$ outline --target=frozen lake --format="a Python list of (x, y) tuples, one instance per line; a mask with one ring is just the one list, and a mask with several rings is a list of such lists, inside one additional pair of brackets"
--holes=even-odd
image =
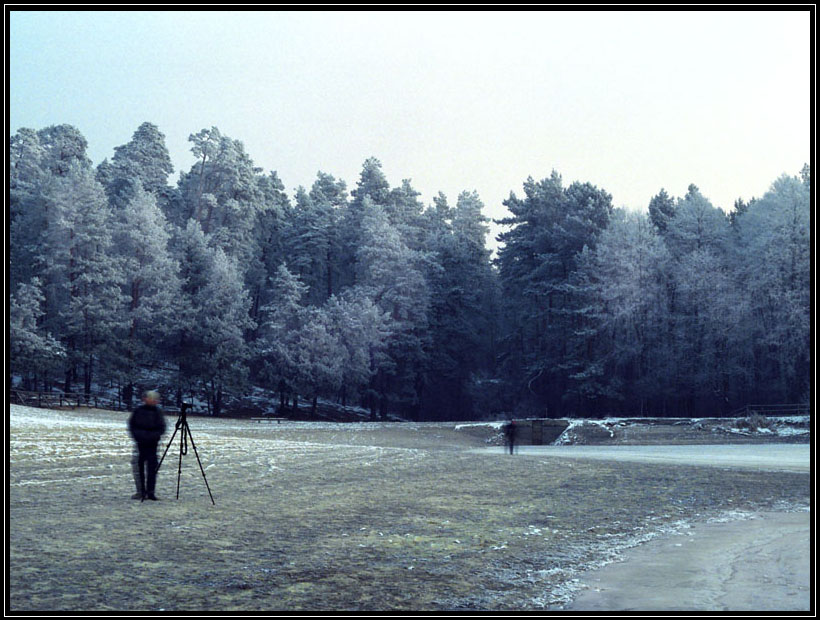
[(745, 520), (723, 523), (701, 523), (680, 532), (654, 540), (626, 552), (623, 560), (589, 572), (580, 578), (586, 587), (568, 608), (573, 611), (730, 611), (786, 611), (809, 610), (811, 603), (810, 512), (764, 513)]
[[(810, 444), (707, 444), (700, 445), (628, 446), (521, 446), (516, 448), (517, 454), (523, 456), (536, 456), (624, 461), (631, 462), (709, 466), (728, 468), (748, 468), (766, 471), (777, 471), (807, 473), (810, 467)], [(506, 454), (501, 447), (472, 450), (474, 452), (502, 455)]]

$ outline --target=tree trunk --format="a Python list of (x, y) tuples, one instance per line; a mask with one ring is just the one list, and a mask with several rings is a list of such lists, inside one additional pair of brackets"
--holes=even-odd
[(126, 408), (130, 409), (132, 405), (133, 394), (134, 384), (129, 382), (123, 387), (122, 392), (122, 398)]
[(67, 394), (71, 392), (72, 383), (74, 379), (74, 367), (72, 366), (66, 370), (65, 375), (65, 379), (63, 392)]
[(326, 260), (327, 268), (326, 274), (327, 280), (327, 293), (328, 299), (333, 296), (332, 279), (332, 259), (331, 254), (329, 249), (327, 255), (327, 262)]
[(221, 413), (223, 394), (222, 385), (220, 384), (217, 388), (215, 396), (214, 412), (214, 416), (219, 416)]
[(92, 377), (93, 365), (93, 356), (90, 356), (84, 365), (84, 393), (87, 398), (90, 396), (91, 390)]
[(312, 402), (312, 406), (311, 415), (316, 418), (317, 412), (318, 396), (314, 395)]

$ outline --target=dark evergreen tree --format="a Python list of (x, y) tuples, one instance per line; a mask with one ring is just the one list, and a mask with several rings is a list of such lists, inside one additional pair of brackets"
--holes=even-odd
[(611, 196), (587, 183), (575, 183), (564, 189), (559, 173), (553, 171), (551, 177), (536, 183), (531, 177), (524, 183), (525, 199), (519, 199), (513, 194), (504, 203), (513, 215), (498, 222), (511, 228), (498, 237), (504, 245), (499, 252), (498, 263), (505, 306), (504, 319), (507, 328), (503, 350), (503, 369), (514, 390), (515, 399), (524, 408), (537, 414), (567, 412), (568, 377), (567, 372), (569, 338), (575, 326), (573, 300), (568, 294), (567, 284), (577, 265), (578, 254), (586, 247), (594, 248), (597, 238), (607, 225), (612, 211)]
[(660, 234), (665, 233), (667, 229), (669, 220), (675, 216), (675, 202), (673, 198), (668, 195), (666, 191), (662, 188), (659, 193), (650, 200), (649, 207), (649, 216), (652, 223)]

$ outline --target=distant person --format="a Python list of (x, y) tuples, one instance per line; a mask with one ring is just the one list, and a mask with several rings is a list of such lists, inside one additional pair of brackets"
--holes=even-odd
[(505, 443), (509, 446), (509, 452), (511, 455), (514, 454), (514, 448), (517, 434), (518, 430), (517, 426), (514, 420), (510, 420), (510, 421), (504, 428)]
[(144, 393), (142, 405), (133, 411), (128, 421), (129, 430), (135, 442), (138, 453), (137, 471), (138, 475), (138, 491), (140, 498), (156, 501), (155, 490), (157, 467), (158, 463), (157, 454), (157, 445), (166, 428), (164, 416), (159, 406), (160, 396), (158, 392), (152, 390)]

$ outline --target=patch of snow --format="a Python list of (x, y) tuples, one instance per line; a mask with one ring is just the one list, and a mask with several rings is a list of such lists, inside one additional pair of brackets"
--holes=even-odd
[(797, 428), (786, 426), (780, 427), (775, 428), (777, 436), (784, 437), (788, 436), (809, 435), (811, 431), (807, 428)]
[(508, 422), (500, 421), (494, 422), (485, 422), (467, 423), (463, 423), (455, 425), (454, 430), (461, 430), (465, 428), (478, 427), (488, 427), (497, 430), (501, 429)]

